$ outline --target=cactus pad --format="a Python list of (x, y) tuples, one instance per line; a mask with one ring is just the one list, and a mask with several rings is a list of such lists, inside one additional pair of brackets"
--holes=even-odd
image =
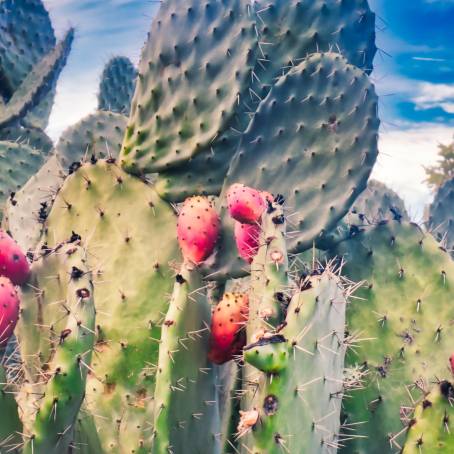
[(0, 142), (0, 204), (2, 207), (7, 198), (22, 187), (32, 175), (36, 173), (40, 168), (45, 160), (45, 156), (42, 152), (27, 145), (13, 142)]
[(454, 257), (454, 218), (453, 214), (454, 210), (454, 180), (452, 179), (445, 182), (436, 192), (434, 200), (429, 208), (429, 228), (433, 235), (450, 254)]
[(83, 162), (88, 161), (94, 156), (95, 159), (110, 158), (117, 158), (120, 151), (127, 120), (123, 115), (111, 112), (100, 111), (81, 120), (81, 121), (64, 132), (59, 141), (56, 147), (56, 153), (62, 167), (67, 171), (76, 163), (75, 169)]
[(246, 2), (238, 0), (211, 0), (204, 2), (193, 0), (187, 1), (184, 8), (178, 0), (169, 0), (164, 2), (154, 20), (148, 42), (144, 49), (139, 69), (139, 74), (129, 122), (122, 152), (123, 166), (127, 171), (138, 174), (160, 171), (183, 164), (204, 150), (209, 152), (211, 143), (232, 119), (236, 105), (242, 101), (240, 97), (251, 75), (256, 38), (254, 26)]
[(82, 241), (87, 247), (94, 271), (97, 312), (97, 341), (87, 391), (88, 409), (98, 416), (96, 422), (104, 450), (114, 453), (144, 450), (149, 453), (152, 436), (153, 394), (155, 378), (154, 366), (157, 362), (161, 321), (168, 307), (167, 293), (171, 291), (174, 281), (171, 263), (179, 258), (176, 236), (176, 217), (171, 207), (163, 202), (149, 185), (124, 173), (117, 165), (100, 160), (96, 164), (86, 163), (67, 178), (55, 201), (47, 221), (48, 233), (44, 240), (51, 247), (71, 237), (73, 231), (82, 237)]
[(357, 282), (365, 281), (365, 285), (355, 294), (359, 297), (347, 309), (348, 328), (348, 343), (353, 346), (347, 355), (347, 365), (357, 372), (357, 390), (351, 392), (344, 404), (347, 433), (357, 435), (350, 440), (343, 451), (350, 453), (364, 453), (373, 454), (400, 450), (403, 446), (405, 427), (411, 420), (414, 404), (421, 395), (421, 385), (444, 375), (452, 349), (453, 326), (448, 322), (454, 318), (454, 308), (451, 304), (454, 278), (454, 266), (448, 254), (441, 250), (432, 236), (425, 236), (416, 225), (391, 221), (367, 229), (356, 237), (341, 243), (334, 253), (346, 261), (342, 271), (346, 277)]
[[(340, 54), (328, 53), (324, 54), (313, 54), (279, 80), (259, 106), (253, 120), (242, 138), (242, 143), (232, 161), (222, 193), (232, 184), (237, 182), (276, 194), (284, 194), (288, 207), (295, 207), (291, 217), (293, 234), (289, 237), (288, 248), (290, 252), (300, 252), (312, 247), (313, 241), (324, 231), (332, 228), (345, 215), (354, 199), (365, 187), (377, 155), (377, 137), (379, 122), (377, 115), (377, 97), (373, 87), (365, 73), (349, 64)], [(225, 235), (219, 249), (216, 278), (220, 279), (227, 274), (235, 277), (241, 274), (242, 261), (229, 252), (233, 250), (233, 223), (224, 216)]]
[(131, 61), (125, 57), (115, 57), (110, 60), (105, 67), (101, 77), (100, 90), (98, 97), (98, 109), (128, 115), (134, 90), (137, 75), (137, 71)]
[(41, 0), (5, 0), (0, 3), (0, 54), (1, 92), (8, 100), (26, 78), (33, 68), (41, 59), (45, 55), (51, 51), (55, 45), (55, 37), (48, 13)]
[(5, 105), (0, 114), (0, 126), (5, 126), (20, 118), (25, 116), (30, 110), (38, 105), (54, 86), (55, 81), (65, 64), (73, 41), (74, 31), (71, 29), (60, 43), (48, 54), (43, 57), (33, 68)]

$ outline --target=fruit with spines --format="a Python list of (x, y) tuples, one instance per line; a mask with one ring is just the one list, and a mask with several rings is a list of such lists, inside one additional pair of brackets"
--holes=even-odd
[(27, 258), (16, 242), (5, 232), (0, 229), (0, 276), (4, 276), (11, 280), (14, 285), (21, 285), (25, 284), (29, 277), (30, 269)]
[(238, 252), (242, 259), (248, 263), (252, 263), (254, 257), (257, 253), (259, 246), (259, 240), (261, 228), (258, 223), (254, 224), (243, 224), (235, 220), (234, 232), (235, 240)]
[(248, 187), (242, 184), (234, 184), (226, 191), (227, 203), (229, 214), (234, 220), (244, 224), (253, 224), (258, 222), (266, 208), (266, 203), (265, 198), (260, 190)]
[(233, 359), (237, 355), (241, 354), (243, 348), (246, 342), (246, 334), (245, 327), (248, 316), (248, 298), (247, 294), (231, 293), (226, 292), (223, 296), (221, 300), (213, 309), (211, 324), (210, 347), (208, 357), (214, 364), (222, 364)]
[(186, 199), (179, 213), (177, 231), (179, 244), (184, 258), (189, 261), (197, 265), (207, 259), (213, 251), (219, 236), (219, 218), (217, 213), (208, 198), (197, 196)]
[(17, 290), (9, 279), (3, 276), (0, 276), (0, 348), (4, 348), (13, 333), (18, 319), (20, 306), (20, 299)]

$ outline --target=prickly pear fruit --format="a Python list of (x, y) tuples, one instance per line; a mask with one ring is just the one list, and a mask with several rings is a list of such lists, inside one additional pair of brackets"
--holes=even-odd
[(0, 275), (0, 347), (6, 345), (14, 330), (18, 319), (20, 302), (17, 291), (12, 282), (6, 277)]
[(230, 186), (230, 187), (227, 193), (227, 201), (229, 213), (232, 218), (242, 223), (252, 224), (259, 222), (261, 216), (265, 210), (266, 206), (265, 195), (260, 191), (238, 183)]
[(178, 240), (184, 259), (196, 264), (200, 264), (212, 253), (219, 235), (220, 225), (220, 218), (208, 199), (204, 197), (197, 196), (186, 199), (179, 215), (177, 229)]
[(449, 359), (451, 372), (454, 376), (454, 354), (452, 354)]
[(211, 327), (210, 350), (208, 356), (211, 361), (217, 364), (222, 364), (234, 358), (234, 356), (239, 354), (246, 343), (246, 333), (244, 328), (248, 318), (248, 312), (249, 302), (247, 294), (235, 293), (225, 293), (222, 299), (216, 306), (213, 311)]
[(18, 245), (7, 233), (0, 229), (0, 276), (4, 276), (10, 279), (14, 285), (22, 285), (27, 281), (30, 273), (30, 268), (26, 257)]
[(259, 245), (260, 225), (256, 224), (243, 224), (235, 220), (234, 235), (238, 251), (240, 256), (247, 262), (252, 263), (254, 257), (257, 253)]

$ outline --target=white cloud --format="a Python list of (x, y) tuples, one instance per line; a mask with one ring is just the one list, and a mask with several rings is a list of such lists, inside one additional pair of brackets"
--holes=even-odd
[(418, 221), (422, 219), (424, 208), (432, 199), (431, 191), (424, 182), (425, 178), (424, 166), (431, 166), (437, 161), (438, 143), (449, 143), (453, 140), (454, 132), (454, 126), (427, 123), (429, 124), (403, 124), (398, 129), (388, 130), (382, 130), (380, 137), (379, 148), (380, 152), (378, 160), (373, 172), (373, 177), (385, 183), (394, 190), (404, 199), (412, 217)]
[(413, 90), (416, 89), (416, 95), (412, 97), (412, 101), (416, 104), (419, 109), (428, 109), (436, 107), (441, 107), (446, 113), (454, 113), (454, 84), (438, 84), (427, 82), (421, 82), (415, 86), (411, 86)]

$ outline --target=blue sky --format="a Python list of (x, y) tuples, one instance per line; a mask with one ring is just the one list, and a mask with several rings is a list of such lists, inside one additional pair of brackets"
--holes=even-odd
[[(403, 196), (412, 214), (418, 221), (421, 217), (424, 206), (431, 198), (431, 194), (422, 182), (424, 178), (423, 165), (430, 165), (436, 161), (437, 144), (450, 142), (454, 132), (454, 0), (369, 0), (371, 7), (377, 14), (377, 44), (380, 49), (375, 60), (375, 70), (372, 77), (381, 96), (380, 109), (382, 124), (380, 143), (380, 156), (374, 172), (375, 177), (385, 182)], [(148, 31), (153, 14), (158, 6), (157, 2), (148, 0), (43, 0), (50, 12), (57, 32), (60, 36), (69, 25), (75, 26), (78, 31), (73, 50), (58, 87), (58, 93), (48, 132), (55, 139), (67, 127), (96, 108), (96, 94), (100, 74), (104, 65), (112, 55), (127, 55), (137, 64), (142, 45)]]

